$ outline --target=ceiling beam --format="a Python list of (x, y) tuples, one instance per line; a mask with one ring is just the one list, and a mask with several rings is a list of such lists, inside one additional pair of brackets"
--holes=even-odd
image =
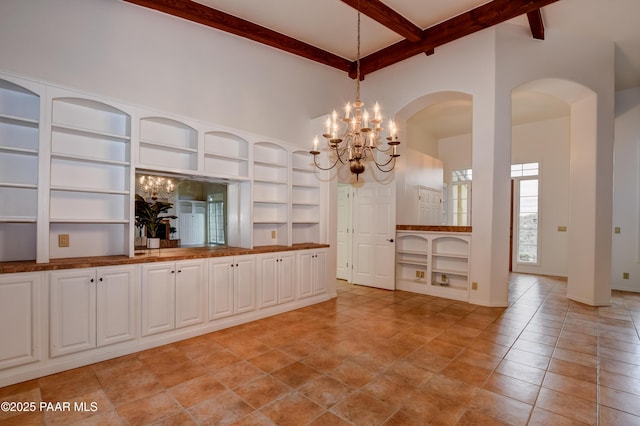
[(429, 28), (423, 31), (422, 41), (415, 43), (405, 40), (401, 41), (361, 59), (361, 72), (362, 76), (438, 47), (450, 42), (527, 13), (537, 10), (559, 0), (494, 0), (488, 3)]
[(264, 27), (195, 2), (188, 0), (125, 0), (125, 1), (179, 17), (246, 38), (335, 68), (349, 73), (352, 66), (352, 62), (339, 56)]
[(540, 8), (538, 9), (527, 13), (527, 17), (533, 38), (541, 40), (545, 40), (545, 30)]
[(418, 27), (406, 18), (395, 11), (383, 3), (379, 0), (340, 0), (357, 10), (376, 21), (405, 38), (412, 42), (419, 42), (422, 38), (422, 29)]

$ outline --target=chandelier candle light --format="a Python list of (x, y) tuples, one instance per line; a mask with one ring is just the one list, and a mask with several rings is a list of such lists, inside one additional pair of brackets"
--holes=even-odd
[[(369, 114), (360, 98), (360, 12), (358, 3), (357, 38), (357, 53), (356, 96), (355, 102), (346, 104), (344, 117), (339, 118), (335, 109), (326, 122), (326, 131), (323, 135), (331, 152), (335, 153), (336, 159), (329, 167), (321, 167), (318, 162), (319, 151), (317, 136), (313, 142), (313, 150), (309, 152), (313, 157), (315, 166), (322, 170), (329, 170), (335, 167), (338, 163), (345, 164), (349, 163), (351, 173), (356, 175), (357, 181), (359, 175), (365, 171), (365, 162), (371, 160), (381, 172), (391, 172), (394, 168), (398, 155), (396, 147), (400, 144), (397, 133), (397, 129), (393, 121), (389, 121), (389, 134), (386, 138), (386, 147), (380, 141), (380, 133), (384, 130), (381, 126), (383, 121), (378, 103), (374, 104), (373, 117)], [(388, 160), (379, 162), (376, 156), (376, 151), (389, 154)]]
[(153, 201), (156, 201), (158, 198), (158, 193), (164, 194), (166, 198), (170, 193), (172, 193), (175, 187), (171, 179), (166, 178), (162, 177), (152, 176), (141, 176), (139, 180), (140, 186), (142, 190), (146, 194), (150, 194)]

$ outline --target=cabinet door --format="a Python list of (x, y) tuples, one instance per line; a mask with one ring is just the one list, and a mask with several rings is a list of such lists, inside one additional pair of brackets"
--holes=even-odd
[(280, 256), (279, 269), (279, 303), (283, 303), (291, 301), (295, 299), (295, 255), (292, 253), (287, 253)]
[(69, 271), (58, 271), (50, 273), (50, 352), (52, 357), (63, 355), (93, 348), (96, 346), (96, 278), (95, 269), (77, 269)]
[(298, 267), (299, 265), (298, 281), (299, 297), (301, 298), (310, 296), (314, 294), (313, 274), (313, 267), (314, 253), (309, 251), (300, 252), (298, 259), (299, 259)]
[(230, 258), (222, 258), (220, 259), (213, 259), (209, 260), (209, 272), (208, 276), (209, 294), (209, 320), (212, 320), (232, 315), (233, 313), (233, 305), (234, 299), (233, 295), (234, 259)]
[(157, 263), (155, 264), (146, 264), (142, 266), (142, 334), (145, 336), (171, 330), (175, 328), (175, 265), (172, 263)]
[(259, 286), (259, 300), (261, 308), (275, 305), (278, 303), (278, 273), (280, 262), (278, 252), (261, 256), (260, 259), (257, 277), (256, 281)]
[(40, 300), (42, 280), (40, 273), (32, 274), (14, 274), (0, 275), (0, 343), (0, 370), (7, 368), (39, 361), (40, 357)]
[(176, 263), (176, 313), (176, 328), (202, 323), (204, 319), (204, 311), (203, 292), (204, 284), (203, 261), (197, 260), (198, 261), (180, 262)]
[(256, 306), (255, 299), (255, 256), (241, 256), (236, 259), (234, 268), (235, 282), (235, 313), (241, 313), (254, 310)]
[(314, 294), (324, 293), (327, 291), (326, 280), (326, 262), (327, 254), (326, 250), (322, 250), (315, 253), (314, 264), (315, 262), (314, 273)]
[(97, 269), (97, 347), (134, 339), (137, 335), (136, 329), (137, 307), (135, 266), (123, 266), (119, 267), (106, 267)]

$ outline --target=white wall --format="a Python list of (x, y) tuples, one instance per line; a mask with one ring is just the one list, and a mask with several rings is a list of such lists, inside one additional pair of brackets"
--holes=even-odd
[(409, 225), (414, 224), (420, 224), (418, 204), (418, 187), (421, 186), (442, 191), (443, 175), (443, 164), (439, 159), (429, 156), (411, 148), (406, 148), (395, 170), (396, 190), (396, 223)]
[(351, 93), (352, 81), (342, 72), (245, 39), (132, 4), (114, 0), (3, 0), (0, 4), (0, 70), (109, 98), (131, 104), (220, 124), (225, 126), (307, 146), (310, 119), (330, 110), (335, 105), (343, 102), (344, 93)]
[[(640, 237), (640, 93), (640, 87), (616, 93), (616, 97), (614, 161), (615, 162), (613, 204), (613, 227), (620, 227), (620, 234), (613, 234), (612, 243), (612, 288), (616, 289), (640, 292), (640, 255), (639, 251)], [(629, 279), (623, 279), (623, 272), (629, 272)]]

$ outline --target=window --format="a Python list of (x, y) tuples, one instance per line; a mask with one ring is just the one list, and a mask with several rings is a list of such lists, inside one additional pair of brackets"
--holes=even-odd
[(208, 226), (208, 244), (226, 244), (224, 228), (225, 215), (224, 198), (224, 193), (216, 193), (208, 195), (207, 200)]
[(469, 226), (471, 223), (471, 195), (472, 169), (452, 170), (451, 187), (451, 199), (452, 219), (451, 224), (455, 226)]
[(539, 163), (526, 163), (522, 164), (512, 165), (511, 171), (511, 175), (514, 180), (515, 198), (515, 216), (518, 220), (515, 224), (516, 228), (516, 262), (522, 264), (538, 264), (538, 244), (539, 234), (538, 230), (539, 210), (539, 178), (538, 180), (539, 167)]

